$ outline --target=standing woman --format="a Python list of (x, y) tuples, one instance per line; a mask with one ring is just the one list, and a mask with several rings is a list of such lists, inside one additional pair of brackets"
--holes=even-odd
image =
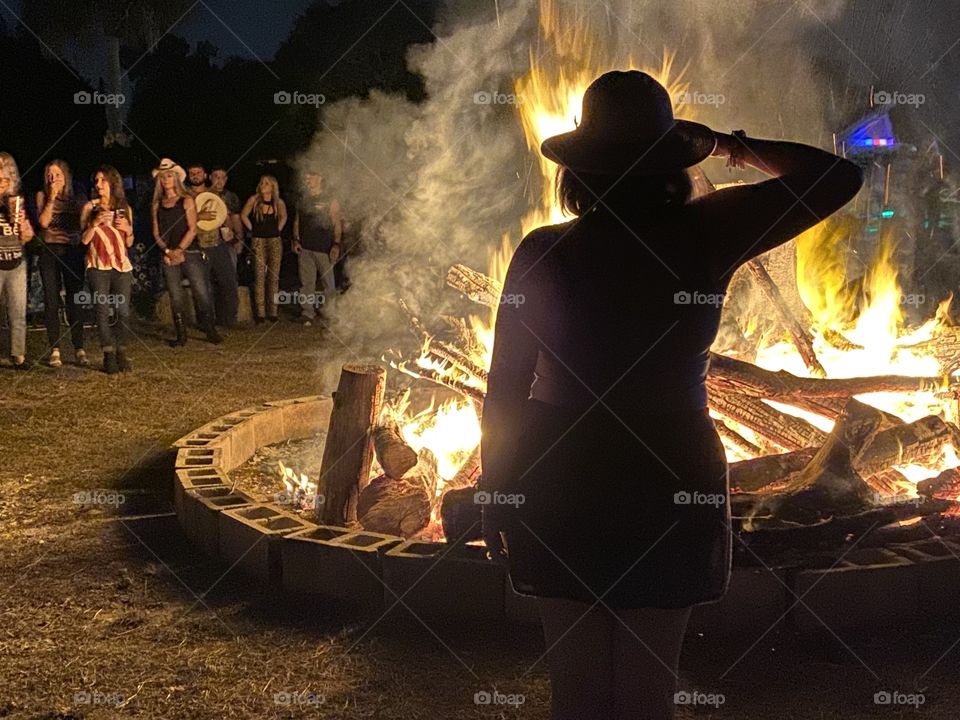
[[(675, 120), (667, 90), (645, 72), (605, 73), (587, 89), (577, 130), (545, 140), (540, 151), (559, 165), (558, 197), (571, 222), (534, 229), (514, 253), (504, 284), (483, 415), (481, 488), (492, 500), (483, 506), (484, 535), (490, 553), (507, 561), (514, 590), (537, 597), (549, 657), (553, 720), (667, 720), (674, 716), (674, 697), (682, 639), (692, 606), (722, 598), (729, 579), (731, 551), (728, 479), (724, 450), (708, 410), (705, 384), (710, 348), (719, 328), (723, 296), (736, 267), (792, 238), (844, 206), (862, 186), (862, 171), (851, 162), (806, 145), (716, 133), (704, 125)], [(725, 189), (693, 199), (690, 169), (712, 154), (726, 158), (730, 166), (750, 165), (775, 179)]]
[(165, 158), (154, 172), (156, 180), (152, 206), (154, 240), (164, 253), (162, 269), (170, 301), (177, 338), (170, 343), (174, 346), (184, 346), (187, 341), (185, 318), (189, 299), (182, 285), (183, 278), (188, 278), (196, 305), (198, 323), (204, 331), (209, 342), (217, 344), (223, 341), (215, 327), (209, 268), (204, 251), (194, 242), (197, 231), (197, 213), (195, 201), (187, 192), (183, 184), (186, 174), (182, 167)]
[(10, 353), (15, 369), (27, 369), (25, 357), (27, 293), (27, 267), (22, 247), (34, 237), (34, 231), (25, 213), (23, 199), (20, 195), (20, 178), (17, 166), (12, 156), (5, 152), (0, 152), (0, 300), (6, 305), (10, 337)]
[(37, 193), (36, 199), (43, 242), (39, 263), (44, 293), (45, 322), (50, 350), (48, 363), (52, 367), (60, 367), (62, 363), (60, 350), (61, 334), (59, 306), (61, 289), (65, 290), (65, 303), (71, 338), (77, 364), (87, 365), (88, 361), (84, 347), (84, 335), (82, 307), (77, 298), (83, 287), (85, 259), (85, 250), (80, 242), (80, 218), (83, 201), (74, 194), (71, 171), (64, 160), (53, 160), (45, 168), (45, 188)]
[[(118, 171), (111, 166), (101, 166), (94, 174), (94, 188), (97, 196), (83, 206), (80, 222), (83, 233), (80, 240), (87, 249), (86, 260), (87, 278), (95, 311), (103, 356), (103, 370), (108, 374), (133, 370), (124, 349), (130, 326), (130, 307), (133, 269), (128, 250), (134, 244), (133, 215), (124, 193), (122, 179)], [(110, 326), (110, 307), (116, 311), (116, 329)]]
[(257, 193), (248, 199), (241, 213), (241, 220), (243, 224), (252, 235), (252, 247), (255, 263), (255, 285), (256, 323), (263, 322), (265, 315), (273, 322), (278, 320), (276, 299), (279, 289), (279, 275), (282, 256), (282, 243), (280, 235), (287, 221), (287, 210), (284, 201), (280, 198), (278, 182), (274, 176), (264, 175), (259, 181)]

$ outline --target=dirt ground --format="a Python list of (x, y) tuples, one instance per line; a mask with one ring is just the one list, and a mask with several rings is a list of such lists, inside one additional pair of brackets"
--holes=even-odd
[[(0, 367), (0, 718), (380, 718), (391, 719), (548, 718), (549, 689), (542, 639), (536, 627), (439, 625), (410, 619), (363, 617), (316, 600), (295, 603), (279, 599), (197, 553), (184, 539), (172, 514), (171, 441), (218, 415), (262, 401), (322, 392), (342, 361), (358, 353), (314, 329), (285, 324), (230, 332), (226, 344), (215, 348), (198, 339), (182, 349), (167, 348), (155, 329), (144, 328), (130, 349), (136, 372), (116, 378), (66, 365), (59, 371), (40, 366), (25, 374)], [(912, 706), (875, 705), (875, 692), (923, 693), (922, 716), (956, 719), (960, 685), (960, 615), (950, 622), (905, 620), (904, 627), (858, 634), (843, 632), (801, 636), (789, 631), (766, 633), (765, 626), (741, 638), (689, 637), (681, 663), (681, 687), (724, 697), (721, 705), (681, 706), (678, 718), (810, 720), (900, 717), (918, 714)], [(475, 704), (475, 693), (495, 691), (524, 698), (520, 705)], [(123, 504), (81, 503), (94, 490), (123, 494)], [(31, 357), (42, 351), (43, 332), (30, 330)]]

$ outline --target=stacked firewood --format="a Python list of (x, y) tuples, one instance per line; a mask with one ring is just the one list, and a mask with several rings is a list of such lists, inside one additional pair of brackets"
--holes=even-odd
[[(877, 392), (931, 392), (956, 400), (958, 386), (939, 377), (878, 376), (838, 379), (824, 378), (809, 337), (777, 299), (774, 285), (759, 263), (749, 269), (766, 296), (774, 302), (785, 328), (815, 378), (800, 377), (784, 371), (772, 372), (745, 361), (713, 353), (707, 380), (710, 407), (721, 437), (747, 459), (730, 465), (731, 491), (740, 495), (734, 509), (758, 522), (767, 517), (779, 522), (814, 524), (836, 516), (856, 515), (905, 493), (913, 485), (892, 466), (937, 463), (948, 443), (960, 449), (960, 429), (935, 414), (910, 423), (852, 399), (854, 395)], [(481, 405), (487, 377), (467, 349), (475, 342), (466, 326), (461, 324), (457, 341), (438, 341), (401, 300), (413, 330), (422, 341), (424, 355), (447, 368), (447, 372), (405, 366), (405, 371), (457, 391)], [(480, 304), (496, 308), (503, 288), (495, 279), (458, 264), (449, 270), (447, 283)], [(806, 420), (776, 408), (766, 401), (789, 406), (835, 421), (832, 432), (825, 432)], [(927, 511), (943, 510), (944, 489), (960, 485), (954, 475), (941, 481), (939, 499)], [(948, 375), (954, 354), (948, 352), (944, 372)], [(939, 341), (945, 347), (953, 341), (950, 336)], [(924, 506), (914, 503), (912, 509), (921, 514)], [(745, 438), (743, 428), (750, 431), (754, 439)]]

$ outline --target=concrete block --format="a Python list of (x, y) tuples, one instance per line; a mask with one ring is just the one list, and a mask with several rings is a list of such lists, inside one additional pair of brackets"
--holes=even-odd
[(184, 495), (184, 515), (186, 520), (182, 526), (190, 539), (202, 548), (209, 557), (219, 557), (220, 514), (225, 510), (249, 506), (256, 502), (252, 497), (243, 492), (236, 490), (231, 491), (230, 487), (225, 485), (217, 485), (208, 487), (188, 489)]
[(502, 567), (486, 559), (485, 547), (472, 545), (449, 545), (445, 543), (410, 540), (387, 551), (382, 557), (383, 575), (385, 586), (384, 602), (388, 609), (396, 603), (394, 611), (405, 613), (404, 605), (397, 603), (397, 597), (417, 616), (423, 619), (440, 617), (486, 621), (503, 619), (506, 575)]
[(931, 538), (908, 543), (890, 545), (889, 549), (914, 561), (918, 567), (918, 613), (920, 617), (937, 617), (956, 612), (960, 595), (960, 546), (947, 539)]
[(177, 452), (175, 466), (177, 468), (188, 468), (219, 467), (221, 462), (222, 450), (217, 447), (198, 448), (192, 447), (182, 447)]
[(251, 506), (224, 511), (220, 516), (219, 531), (219, 555), (222, 560), (239, 569), (246, 574), (271, 583), (279, 583), (282, 575), (282, 567), (279, 541), (282, 536), (296, 531), (308, 529), (314, 525), (293, 514), (285, 512), (275, 506), (267, 504), (257, 504)]
[[(884, 548), (867, 548), (853, 551), (844, 556), (841, 564), (832, 569), (805, 569), (796, 571), (792, 579), (792, 586), (797, 596), (803, 598), (803, 603), (795, 605), (790, 613), (791, 619), (801, 631), (822, 631), (825, 625), (834, 631), (845, 627), (890, 625), (915, 615), (918, 606), (919, 566), (910, 560)], [(788, 604), (792, 604), (797, 600), (788, 594)]]
[(541, 624), (537, 597), (520, 594), (515, 591), (508, 574), (504, 584), (505, 591), (504, 598), (504, 606), (505, 614), (508, 619), (521, 624)]
[(376, 611), (382, 609), (384, 598), (381, 557), (384, 552), (404, 541), (400, 537), (370, 532), (362, 532), (334, 526), (320, 526), (284, 536), (281, 545), (283, 588), (289, 591), (322, 595), (347, 603), (363, 611)]
[(779, 623), (784, 623), (786, 619), (784, 614), (792, 599), (789, 593), (785, 571), (762, 568), (734, 567), (726, 594), (717, 602), (694, 606), (687, 630), (688, 634), (700, 634), (708, 636), (736, 636), (757, 637)]
[(217, 467), (202, 467), (200, 468), (180, 468), (176, 470), (176, 476), (174, 480), (174, 506), (179, 518), (183, 519), (182, 511), (184, 498), (184, 494), (188, 489), (218, 486), (229, 484), (229, 478)]

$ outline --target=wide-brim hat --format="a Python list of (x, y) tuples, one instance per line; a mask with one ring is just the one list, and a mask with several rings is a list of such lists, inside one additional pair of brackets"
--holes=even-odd
[(549, 159), (576, 172), (606, 175), (647, 175), (665, 173), (694, 166), (709, 156), (717, 146), (714, 131), (702, 124), (674, 118), (672, 102), (666, 89), (649, 74), (633, 70), (608, 72), (593, 81), (584, 94), (580, 122), (575, 130), (548, 138), (541, 145), (541, 153)]
[(228, 212), (227, 206), (221, 197), (215, 193), (208, 191), (199, 193), (194, 199), (196, 206), (197, 212), (214, 211), (215, 217), (211, 220), (202, 220), (198, 219), (197, 225), (201, 230), (210, 231), (217, 229), (225, 222)]
[(186, 171), (178, 164), (168, 158), (162, 158), (157, 168), (152, 171), (152, 176), (155, 178), (161, 173), (169, 171), (174, 171), (179, 178), (181, 183), (183, 183), (186, 177)]

